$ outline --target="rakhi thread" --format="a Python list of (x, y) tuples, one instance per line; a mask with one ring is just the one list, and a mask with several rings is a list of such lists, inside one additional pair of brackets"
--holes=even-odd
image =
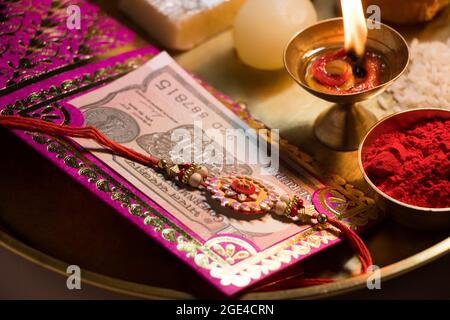
[[(54, 136), (77, 138), (89, 139), (93, 140), (105, 148), (111, 151), (115, 154), (158, 170), (166, 170), (170, 169), (166, 161), (142, 154), (109, 139), (94, 127), (90, 126), (81, 127), (65, 126), (55, 124), (41, 120), (22, 117), (0, 115), (0, 125), (7, 128), (47, 134)], [(363, 274), (369, 272), (369, 267), (372, 266), (372, 258), (368, 249), (362, 240), (355, 232), (342, 222), (334, 218), (330, 218), (324, 214), (316, 213), (308, 217), (324, 227), (327, 223), (341, 231), (341, 234), (350, 244), (356, 255), (360, 261), (362, 266), (361, 273)], [(184, 164), (179, 166), (181, 169), (178, 174), (169, 176), (171, 178), (177, 177), (179, 181), (188, 184), (188, 180), (198, 168), (197, 164)], [(288, 201), (281, 196), (279, 202), (287, 202), (286, 216), (291, 217), (292, 210), (299, 214), (303, 214), (300, 209), (303, 205), (303, 201), (297, 195)], [(334, 280), (328, 279), (304, 279), (299, 282), (312, 285), (332, 282)], [(197, 186), (206, 187), (203, 179)], [(204, 179), (207, 174), (207, 170), (206, 173), (201, 173)], [(245, 187), (245, 185), (241, 185), (240, 188)]]
[(118, 155), (142, 164), (153, 167), (157, 166), (158, 162), (156, 158), (142, 154), (132, 149), (126, 147), (107, 138), (96, 128), (92, 126), (79, 127), (63, 126), (41, 120), (22, 117), (10, 116), (6, 116), (0, 115), (0, 125), (8, 128), (41, 133), (57, 136), (65, 136), (75, 138), (81, 138), (94, 140), (94, 141)]

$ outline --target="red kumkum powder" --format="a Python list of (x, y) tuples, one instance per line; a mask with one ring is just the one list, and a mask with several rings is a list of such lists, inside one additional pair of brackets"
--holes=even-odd
[(398, 200), (412, 205), (431, 208), (450, 208), (450, 120), (435, 118), (420, 121), (402, 131), (382, 134), (370, 145), (366, 147), (363, 159), (364, 168), (371, 181), (383, 192)]

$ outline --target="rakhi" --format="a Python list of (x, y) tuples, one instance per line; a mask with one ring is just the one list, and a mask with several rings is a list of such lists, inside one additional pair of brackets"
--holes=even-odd
[(225, 209), (239, 215), (246, 216), (252, 215), (257, 216), (270, 213), (280, 216), (284, 216), (295, 221), (299, 220), (304, 223), (318, 224), (323, 228), (330, 226), (336, 227), (349, 242), (360, 261), (362, 266), (362, 273), (366, 273), (372, 265), (371, 254), (359, 236), (351, 229), (342, 222), (334, 218), (330, 218), (325, 214), (316, 212), (313, 205), (306, 207), (303, 200), (299, 196), (277, 195), (271, 186), (263, 181), (247, 176), (236, 175), (210, 176), (207, 168), (195, 163), (175, 164), (163, 159), (157, 159), (151, 156), (142, 154), (130, 148), (124, 146), (105, 137), (99, 130), (92, 126), (78, 127), (58, 125), (41, 120), (22, 117), (0, 115), (0, 125), (10, 129), (16, 129), (31, 132), (37, 132), (55, 136), (90, 139), (95, 141), (115, 154), (145, 165), (163, 173), (167, 179), (176, 181), (186, 187), (198, 189), (204, 192), (214, 201)]

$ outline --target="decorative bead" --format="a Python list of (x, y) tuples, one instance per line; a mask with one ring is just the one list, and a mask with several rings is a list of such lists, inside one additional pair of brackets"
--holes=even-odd
[(260, 205), (261, 208), (265, 211), (269, 210), (270, 209), (268, 203), (264, 202), (263, 201)]
[(254, 193), (256, 188), (254, 184), (250, 181), (246, 179), (238, 179), (240, 178), (233, 180), (231, 184), (231, 190), (232, 188), (235, 192), (247, 195), (253, 194)]
[(225, 194), (227, 197), (232, 197), (236, 195), (237, 194), (233, 191), (231, 190), (227, 190), (226, 189)]
[(326, 215), (322, 213), (317, 215), (317, 219), (318, 223), (323, 224), (327, 222), (328, 220), (328, 219), (327, 215)]
[[(195, 163), (191, 163), (193, 164), (184, 164), (183, 166), (184, 170), (181, 170), (180, 173), (182, 172), (184, 172), (180, 179), (180, 174), (179, 175), (180, 181), (185, 184), (189, 184), (190, 178), (197, 170), (197, 164)], [(200, 173), (199, 175), (201, 176)]]
[(231, 204), (232, 208), (235, 210), (239, 210), (240, 208), (240, 203), (236, 201), (233, 201)]
[(238, 201), (243, 202), (247, 199), (247, 195), (243, 194), (238, 194), (237, 199), (238, 197)]
[(198, 173), (200, 173), (204, 180), (208, 175), (208, 169), (206, 167), (202, 166), (198, 171)]
[(287, 203), (288, 203), (290, 199), (288, 195), (287, 194), (283, 194), (280, 198), (281, 201)]
[(195, 188), (197, 188), (200, 184), (202, 180), (203, 179), (201, 174), (199, 173), (193, 173), (189, 178), (189, 185)]
[(185, 170), (180, 170), (178, 173), (178, 180), (181, 182), (183, 182), (183, 178), (185, 174)]
[(289, 213), (289, 216), (292, 218), (296, 217), (299, 211), (298, 209), (294, 207), (294, 208), (291, 209)]
[[(205, 182), (206, 189), (213, 197), (220, 196), (220, 206), (227, 206), (222, 199), (224, 198), (231, 203), (228, 207), (240, 214), (260, 214), (269, 211), (273, 208), (278, 196), (270, 187), (270, 190), (266, 188), (254, 179), (249, 177), (230, 175), (231, 176), (213, 177), (208, 177)], [(255, 193), (257, 188), (260, 193)]]
[(159, 160), (157, 165), (159, 169), (165, 170), (167, 168), (168, 164), (166, 160), (162, 159)]
[(164, 170), (166, 170), (166, 174), (169, 179), (171, 179), (175, 177), (179, 172), (179, 170), (178, 165), (173, 165), (172, 167), (168, 167)]
[(287, 203), (282, 201), (277, 201), (275, 205), (275, 213), (278, 215), (283, 215), (286, 209), (287, 205)]

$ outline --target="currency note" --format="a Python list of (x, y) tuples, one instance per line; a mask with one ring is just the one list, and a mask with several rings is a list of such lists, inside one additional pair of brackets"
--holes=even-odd
[[(281, 157), (278, 168), (270, 174), (264, 169), (268, 164), (242, 160), (242, 155), (255, 158), (255, 153), (247, 150), (258, 150), (259, 145), (252, 149), (248, 145), (256, 144), (261, 140), (253, 136), (249, 135), (246, 145), (235, 145), (234, 149), (226, 148), (228, 135), (233, 129), (241, 133), (250, 130), (247, 124), (218, 100), (166, 53), (161, 53), (136, 70), (106, 86), (68, 102), (82, 111), (86, 124), (95, 126), (111, 139), (137, 151), (150, 154), (155, 157), (179, 161), (184, 160), (176, 150), (184, 151), (183, 156), (191, 155), (193, 159), (206, 166), (211, 174), (217, 175), (227, 172), (247, 175), (264, 180), (272, 185), (278, 193), (298, 194), (308, 201), (315, 190), (323, 186), (318, 180), (301, 168)], [(99, 146), (92, 142), (80, 139), (79, 141), (84, 147), (92, 149), (94, 154), (142, 192), (166, 210), (189, 231), (204, 241), (220, 234), (236, 235), (246, 239), (261, 251), (307, 228), (273, 216), (269, 214), (257, 219), (240, 219), (222, 214), (217, 214), (200, 190), (194, 191), (181, 187), (175, 182), (166, 180), (163, 175), (141, 164), (97, 150)], [(217, 137), (218, 133), (223, 135), (223, 139)]]

